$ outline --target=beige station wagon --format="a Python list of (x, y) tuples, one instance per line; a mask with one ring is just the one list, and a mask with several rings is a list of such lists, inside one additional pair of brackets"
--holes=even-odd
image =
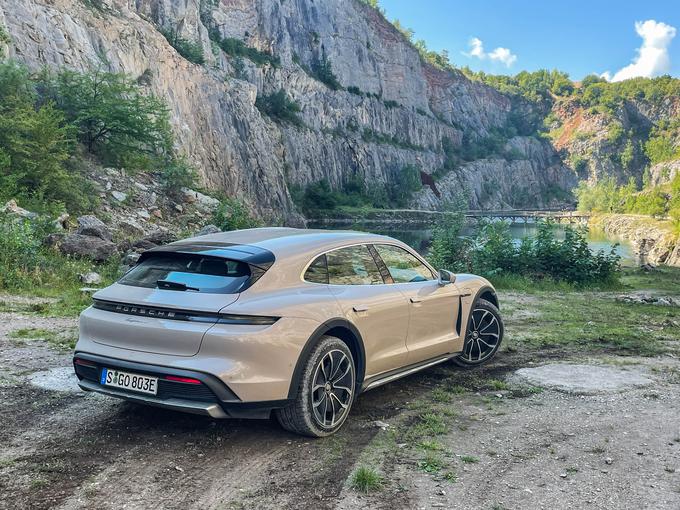
[(116, 283), (94, 294), (94, 303), (80, 316), (80, 337), (75, 349), (74, 366), (81, 388), (140, 403), (219, 418), (234, 417), (268, 418), (273, 412), (284, 429), (316, 437), (331, 435), (343, 425), (354, 401), (362, 392), (448, 360), (464, 366), (476, 366), (494, 357), (504, 333), (495, 290), (484, 277), (437, 271), (407, 245), (390, 237), (358, 232), (273, 228), (261, 228), (206, 235), (176, 242), (143, 253), (137, 264)]

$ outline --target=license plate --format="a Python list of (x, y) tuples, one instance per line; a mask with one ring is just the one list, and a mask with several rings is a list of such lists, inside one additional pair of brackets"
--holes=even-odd
[(157, 395), (157, 386), (158, 378), (137, 374), (130, 373), (106, 368), (102, 370), (100, 382), (102, 385), (115, 387), (129, 390), (137, 392)]

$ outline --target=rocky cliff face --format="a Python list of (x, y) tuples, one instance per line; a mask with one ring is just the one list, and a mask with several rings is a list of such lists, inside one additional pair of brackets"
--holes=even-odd
[[(646, 99), (627, 100), (613, 111), (603, 111), (582, 106), (578, 100), (570, 99), (558, 101), (554, 104), (550, 125), (553, 144), (565, 162), (572, 167), (579, 177), (593, 184), (604, 177), (613, 176), (619, 184), (624, 184), (632, 177), (640, 184), (650, 161), (644, 155), (644, 145), (654, 127), (680, 117), (680, 97), (671, 97), (655, 102)], [(656, 185), (670, 181), (680, 161), (674, 161), (655, 165), (649, 168), (650, 183)], [(676, 146), (680, 146), (680, 137), (673, 140)]]
[[(350, 178), (360, 178), (369, 187), (380, 187), (396, 182), (403, 168), (412, 164), (427, 174), (438, 173), (434, 185), (415, 194), (413, 206), (430, 209), (442, 208), (447, 199), (462, 189), (468, 189), (472, 208), (541, 207), (564, 196), (576, 183), (575, 173), (563, 164), (551, 145), (530, 137), (517, 137), (507, 142), (512, 158), (486, 158), (457, 165), (454, 171), (440, 171), (446, 162), (444, 139), (454, 148), (462, 146), (464, 135), (470, 139), (483, 138), (506, 123), (511, 104), (508, 98), (495, 90), (456, 73), (445, 73), (422, 62), (416, 50), (379, 13), (356, 0), (55, 0), (4, 0), (0, 6), (0, 23), (6, 25), (12, 38), (8, 54), (36, 70), (45, 65), (85, 70), (98, 66), (143, 78), (150, 91), (168, 100), (179, 147), (199, 169), (204, 185), (240, 197), (260, 216), (293, 224), (303, 221), (291, 198), (290, 187), (306, 185), (324, 179), (337, 189)], [(255, 108), (255, 100), (282, 89), (301, 106), (301, 126), (275, 122)], [(258, 65), (247, 58), (233, 57), (221, 50), (216, 42), (225, 38), (239, 39), (248, 47), (272, 54), (281, 65)], [(201, 43), (207, 62), (200, 66), (183, 59), (158, 30), (169, 30), (188, 40)], [(342, 88), (335, 90), (320, 81), (313, 71), (322, 63), (329, 65)]]
[(603, 230), (606, 234), (619, 236), (630, 241), (639, 263), (644, 264), (662, 264), (676, 267), (680, 267), (680, 243), (677, 237), (673, 232), (671, 222), (652, 219), (646, 216), (632, 215), (602, 215), (591, 219), (590, 227)]

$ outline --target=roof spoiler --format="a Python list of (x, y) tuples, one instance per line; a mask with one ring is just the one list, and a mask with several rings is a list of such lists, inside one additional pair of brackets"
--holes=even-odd
[(274, 254), (268, 250), (256, 246), (237, 244), (213, 243), (187, 243), (177, 242), (151, 249), (146, 251), (141, 254), (138, 263), (155, 254), (164, 253), (176, 253), (196, 255), (240, 261), (265, 271), (271, 267), (275, 260)]

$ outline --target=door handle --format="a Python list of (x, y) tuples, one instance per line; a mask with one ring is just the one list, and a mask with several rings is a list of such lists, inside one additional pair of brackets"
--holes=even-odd
[(418, 297), (411, 297), (410, 299), (411, 303), (413, 303), (415, 304), (423, 302), (423, 299)]
[(359, 313), (368, 311), (368, 306), (364, 305), (354, 305), (353, 308), (354, 312)]

